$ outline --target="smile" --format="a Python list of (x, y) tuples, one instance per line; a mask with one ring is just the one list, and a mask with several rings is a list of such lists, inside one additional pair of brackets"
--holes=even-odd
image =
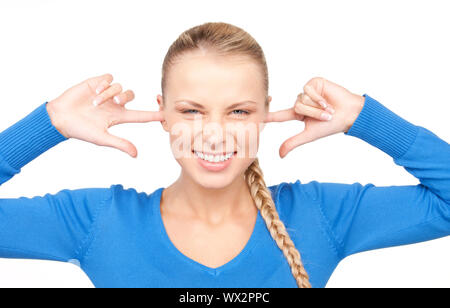
[(224, 154), (219, 154), (205, 153), (197, 151), (193, 151), (193, 152), (196, 156), (202, 160), (213, 163), (218, 163), (226, 161), (227, 161), (237, 152), (232, 152)]

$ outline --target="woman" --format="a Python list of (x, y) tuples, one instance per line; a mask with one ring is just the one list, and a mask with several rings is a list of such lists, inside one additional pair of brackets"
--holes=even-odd
[[(292, 108), (269, 113), (268, 73), (263, 51), (255, 40), (240, 28), (224, 23), (206, 23), (185, 31), (171, 46), (164, 60), (162, 74), (162, 95), (158, 95), (159, 112), (127, 110), (124, 106), (135, 97), (131, 90), (123, 92), (120, 84), (113, 84), (110, 74), (89, 79), (73, 87), (54, 100), (43, 104), (26, 117), (0, 134), (0, 184), (8, 180), (30, 161), (64, 140), (75, 138), (103, 146), (114, 147), (136, 157), (138, 152), (132, 143), (108, 133), (107, 128), (122, 123), (160, 121), (165, 132), (169, 132), (173, 151), (182, 169), (179, 179), (167, 188), (158, 188), (149, 194), (115, 184), (107, 188), (65, 189), (53, 195), (0, 200), (0, 257), (45, 259), (78, 263), (96, 287), (324, 287), (338, 263), (347, 256), (362, 251), (435, 239), (450, 235), (450, 146), (427, 129), (409, 123), (368, 95), (360, 96), (323, 78), (315, 78), (308, 82)], [(308, 182), (282, 183), (267, 188), (253, 149), (259, 145), (259, 135), (266, 123), (288, 120), (304, 120), (305, 130), (284, 142), (280, 149), (281, 158), (299, 145), (339, 132), (360, 138), (391, 156), (395, 162), (420, 180), (420, 185), (380, 187), (372, 185)], [(250, 136), (238, 138), (248, 126)]]

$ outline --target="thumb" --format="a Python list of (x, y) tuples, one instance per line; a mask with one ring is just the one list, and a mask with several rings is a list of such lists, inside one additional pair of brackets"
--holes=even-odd
[(279, 150), (279, 154), (281, 158), (283, 158), (291, 151), (295, 148), (299, 146), (315, 140), (317, 138), (312, 131), (308, 130), (305, 130), (300, 133), (291, 137), (284, 142), (281, 146)]
[(100, 145), (106, 146), (118, 149), (130, 155), (131, 157), (136, 158), (137, 156), (137, 150), (135, 146), (129, 141), (123, 138), (118, 137), (106, 132), (102, 137), (102, 141)]

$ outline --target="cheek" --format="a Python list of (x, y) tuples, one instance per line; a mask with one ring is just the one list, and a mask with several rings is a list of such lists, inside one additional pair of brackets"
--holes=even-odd
[(259, 139), (261, 127), (258, 121), (250, 121), (243, 123), (245, 122), (237, 123), (234, 127), (230, 132), (230, 136), (231, 134), (236, 143), (238, 151), (239, 151), (238, 156), (240, 158), (256, 158), (257, 153), (259, 146)]
[(173, 154), (176, 159), (191, 158), (192, 143), (193, 137), (193, 127), (191, 121), (179, 121), (179, 120), (171, 122), (167, 119), (167, 126), (170, 137), (170, 144)]
[(171, 141), (172, 140), (178, 137), (181, 133), (185, 134), (192, 133), (193, 126), (193, 122), (179, 117), (180, 116), (170, 116), (166, 118), (166, 124), (167, 129), (170, 134)]

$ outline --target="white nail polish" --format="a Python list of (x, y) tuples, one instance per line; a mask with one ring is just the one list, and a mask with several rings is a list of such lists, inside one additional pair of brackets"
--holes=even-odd
[(322, 113), (320, 117), (320, 118), (324, 120), (328, 120), (328, 121), (332, 119), (332, 118), (331, 114), (326, 113)]
[(93, 106), (97, 106), (98, 104), (96, 99), (94, 99), (93, 104)]
[(332, 114), (336, 113), (335, 112), (335, 110), (330, 106), (329, 105), (326, 109), (326, 111), (327, 111)]
[(120, 104), (119, 98), (116, 96), (115, 95), (114, 99), (113, 99), (116, 104)]

